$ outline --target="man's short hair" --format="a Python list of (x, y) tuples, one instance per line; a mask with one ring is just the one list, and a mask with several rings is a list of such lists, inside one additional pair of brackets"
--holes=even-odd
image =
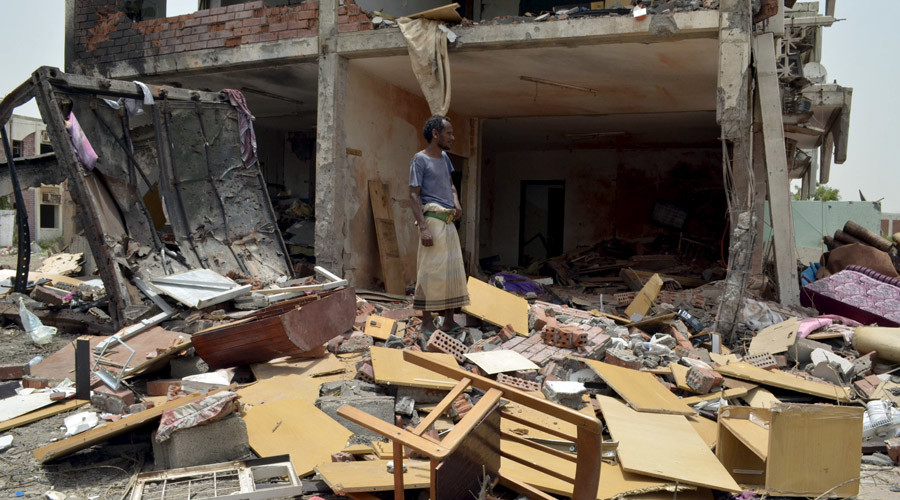
[(432, 115), (426, 122), (423, 129), (423, 135), (427, 143), (431, 143), (433, 132), (441, 133), (444, 128), (444, 120), (449, 124), (449, 119), (442, 115)]

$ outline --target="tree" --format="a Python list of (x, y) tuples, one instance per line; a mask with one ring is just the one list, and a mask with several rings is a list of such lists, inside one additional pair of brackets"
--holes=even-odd
[[(838, 188), (833, 188), (826, 185), (817, 183), (815, 191), (811, 200), (820, 201), (840, 201), (841, 197)], [(794, 200), (801, 200), (801, 187), (797, 186), (793, 194)]]

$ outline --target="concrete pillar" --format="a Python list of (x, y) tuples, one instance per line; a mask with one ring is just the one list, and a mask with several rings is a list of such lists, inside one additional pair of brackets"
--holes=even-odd
[(720, 5), (719, 51), (717, 101), (717, 120), (721, 126), (722, 138), (732, 147), (723, 146), (723, 161), (726, 167), (725, 190), (729, 200), (731, 231), (728, 265), (725, 287), (717, 314), (716, 329), (731, 342), (743, 305), (743, 296), (752, 261), (756, 225), (754, 219), (753, 198), (756, 191), (752, 165), (752, 151), (751, 109), (752, 99), (750, 69), (750, 33), (752, 21), (749, 0), (723, 0)]
[(473, 118), (470, 121), (470, 152), (463, 178), (463, 190), (461, 202), (463, 210), (463, 230), (462, 239), (465, 261), (470, 273), (478, 268), (479, 234), (481, 179), (481, 164), (482, 160), (481, 145), (481, 119)]
[(75, 24), (75, 8), (76, 0), (65, 0), (65, 16), (64, 39), (64, 71), (71, 72), (75, 69), (72, 67), (75, 57), (75, 47), (76, 41)]
[(339, 275), (344, 275), (344, 256), (347, 237), (347, 217), (341, 194), (343, 189), (347, 189), (349, 180), (345, 141), (342, 123), (343, 119), (347, 79), (347, 61), (336, 53), (338, 0), (320, 0), (319, 7), (318, 101), (317, 118), (315, 206), (316, 221), (315, 232), (315, 252), (317, 264)]

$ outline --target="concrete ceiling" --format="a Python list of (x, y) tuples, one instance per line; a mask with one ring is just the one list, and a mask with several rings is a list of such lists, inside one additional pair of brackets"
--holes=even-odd
[(309, 62), (262, 68), (243, 69), (204, 74), (193, 73), (188, 75), (153, 79), (148, 79), (148, 83), (176, 85), (186, 88), (201, 90), (216, 91), (227, 88), (242, 90), (247, 100), (249, 108), (256, 118), (256, 123), (267, 128), (289, 131), (309, 130), (316, 124), (318, 72), (317, 62)]
[[(649, 44), (625, 43), (570, 47), (554, 46), (524, 49), (451, 52), (450, 57), (452, 98), (451, 110), (464, 115), (486, 118), (529, 116), (548, 116), (656, 113), (716, 110), (718, 47), (717, 39), (690, 39)], [(408, 55), (377, 58), (352, 59), (350, 64), (416, 95), (423, 95), (411, 69)], [(591, 92), (521, 80), (523, 76), (596, 90)]]
[(598, 116), (529, 117), (493, 119), (485, 121), (483, 127), (483, 143), (485, 151), (601, 149), (663, 148), (721, 148), (718, 138), (720, 134), (714, 111), (604, 115)]

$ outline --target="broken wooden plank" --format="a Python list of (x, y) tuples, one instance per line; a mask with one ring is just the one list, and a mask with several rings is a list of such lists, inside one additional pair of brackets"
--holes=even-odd
[(641, 412), (664, 413), (683, 415), (694, 415), (698, 413), (688, 406), (676, 396), (663, 386), (653, 375), (585, 358), (573, 357), (573, 358), (586, 364), (591, 368), (634, 409)]
[[(250, 365), (258, 382), (237, 389), (243, 403), (250, 405), (257, 405), (283, 399), (303, 399), (313, 404), (319, 396), (321, 384), (341, 380), (348, 380), (354, 378), (355, 370), (351, 361), (344, 361), (329, 353), (326, 357), (310, 359), (296, 359), (276, 360), (266, 363)], [(319, 375), (329, 373), (329, 375)]]
[(727, 389), (723, 391), (712, 392), (706, 394), (682, 398), (683, 404), (692, 405), (702, 402), (721, 398), (726, 399), (737, 398), (746, 395), (748, 391), (746, 388), (736, 388), (732, 389)]
[(647, 282), (629, 306), (625, 309), (625, 315), (630, 319), (635, 320), (634, 315), (639, 315), (638, 320), (642, 319), (648, 313), (661, 289), (663, 282), (658, 274), (654, 274)]
[(258, 405), (248, 410), (244, 418), (246, 423), (250, 447), (258, 455), (262, 457), (274, 455), (288, 454), (300, 478), (312, 473), (317, 465), (331, 462), (331, 454), (339, 452), (345, 447), (353, 433), (309, 402), (302, 399), (285, 399)]
[(383, 317), (382, 316), (370, 315), (366, 320), (364, 332), (367, 335), (380, 340), (387, 340), (390, 335), (396, 334), (397, 324), (395, 320)]
[(391, 203), (389, 184), (383, 183), (379, 180), (373, 180), (368, 182), (371, 205), (374, 218), (375, 227), (383, 278), (386, 292), (392, 294), (404, 294), (406, 290), (406, 284), (403, 278), (403, 270)]
[(748, 350), (749, 355), (769, 353), (774, 355), (785, 352), (796, 343), (797, 336), (800, 322), (797, 318), (790, 318), (790, 319), (763, 329), (756, 334), (751, 341)]
[(748, 419), (720, 417), (719, 424), (726, 428), (746, 446), (751, 451), (764, 462), (768, 456), (769, 438), (769, 430)]
[(761, 384), (799, 392), (837, 401), (848, 402), (850, 394), (846, 388), (808, 380), (792, 374), (776, 370), (766, 370), (756, 367), (744, 362), (739, 362), (721, 366), (716, 370), (723, 375), (754, 382)]
[(758, 387), (751, 390), (744, 396), (742, 398), (749, 406), (759, 408), (770, 408), (775, 404), (782, 402), (770, 392), (764, 388)]
[(122, 419), (90, 430), (34, 450), (33, 454), (36, 460), (41, 464), (70, 454), (93, 445), (99, 444), (158, 418), (165, 412), (200, 400), (209, 395), (226, 390), (231, 390), (236, 386), (231, 386), (215, 390), (205, 394), (197, 393), (166, 402)]
[(464, 355), (467, 359), (476, 365), (489, 375), (506, 372), (525, 370), (539, 370), (540, 367), (516, 351), (504, 349), (496, 349), (491, 351), (484, 351), (468, 353)]
[(467, 285), (470, 300), (470, 304), (462, 308), (462, 311), (470, 315), (501, 327), (511, 324), (516, 333), (523, 336), (529, 336), (528, 320), (529, 306), (528, 302), (524, 299), (470, 276)]
[(0, 424), (0, 432), (38, 421), (48, 417), (76, 409), (89, 403), (89, 401), (79, 400), (70, 400), (58, 404), (49, 406), (5, 421)]
[(330, 339), (351, 329), (355, 318), (356, 302), (353, 288), (346, 288), (339, 291), (304, 297), (287, 305), (278, 304), (256, 312), (240, 324), (228, 325), (196, 334), (191, 338), (197, 353), (214, 369), (263, 362), (286, 356), (294, 356), (319, 347)]
[[(635, 411), (615, 399), (604, 396), (597, 396), (603, 418), (609, 429), (612, 438), (619, 442), (617, 453), (624, 470), (631, 472), (719, 490), (737, 492), (742, 490), (709, 448), (683, 416), (643, 413)], [(676, 461), (664, 457), (679, 457)]]
[[(359, 492), (392, 491), (394, 487), (394, 474), (386, 472), (388, 460), (372, 460), (370, 461), (340, 462), (324, 462), (317, 465), (315, 470), (335, 493), (340, 494)], [(411, 489), (428, 488), (430, 484), (430, 465), (428, 461), (418, 460), (404, 460), (403, 464), (406, 468), (403, 477), (404, 489)]]
[[(373, 346), (370, 351), (375, 378), (378, 383), (382, 384), (450, 390), (456, 385), (457, 381), (428, 369), (416, 365), (404, 360), (402, 350)], [(422, 353), (422, 355), (442, 364), (455, 368), (459, 367), (453, 355), (442, 353)]]

